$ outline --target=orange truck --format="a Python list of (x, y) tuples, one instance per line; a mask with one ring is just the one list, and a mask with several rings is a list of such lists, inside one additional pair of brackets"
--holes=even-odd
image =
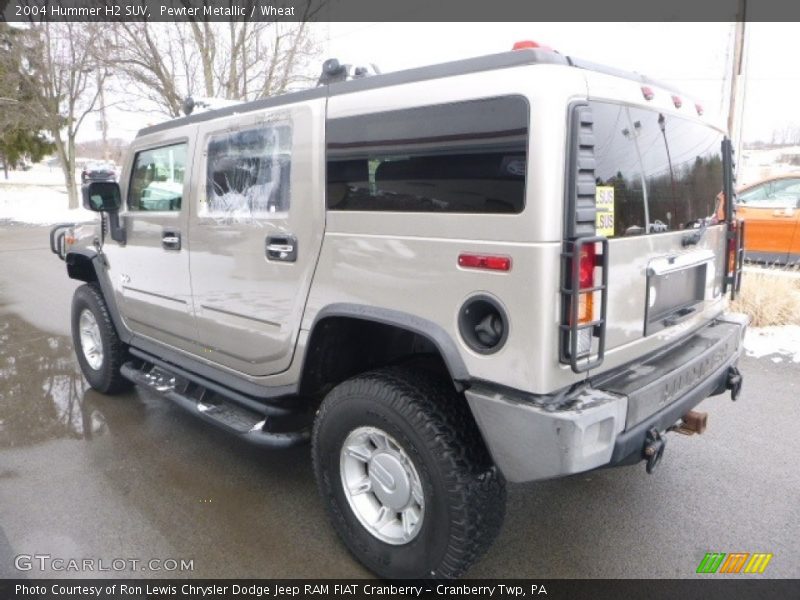
[(747, 259), (756, 262), (788, 264), (800, 264), (800, 172), (765, 179), (745, 186), (738, 191), (736, 201), (736, 217), (746, 222), (745, 253)]

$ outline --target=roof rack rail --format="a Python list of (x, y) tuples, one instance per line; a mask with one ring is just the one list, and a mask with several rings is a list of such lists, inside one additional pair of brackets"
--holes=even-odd
[(208, 120), (237, 113), (244, 113), (306, 100), (402, 84), (519, 66), (539, 64), (549, 64), (567, 66), (594, 71), (662, 88), (673, 93), (679, 93), (676, 89), (635, 72), (621, 70), (577, 58), (569, 57), (542, 47), (528, 48), (382, 74), (372, 64), (375, 74), (370, 73), (368, 68), (341, 64), (335, 58), (327, 61), (316, 87), (292, 92), (198, 113), (150, 126), (139, 131), (138, 137), (190, 123)]
[(674, 93), (681, 93), (681, 91), (674, 87), (634, 71), (628, 71), (616, 68), (574, 57), (567, 57), (568, 63), (574, 67), (614, 76), (646, 84), (657, 86), (667, 91)]

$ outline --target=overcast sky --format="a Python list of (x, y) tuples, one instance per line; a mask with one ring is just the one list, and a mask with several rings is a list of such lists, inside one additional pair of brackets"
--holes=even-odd
[[(532, 39), (549, 45), (562, 53), (628, 70), (634, 70), (676, 86), (701, 102), (707, 110), (723, 113), (727, 110), (727, 89), (732, 49), (733, 27), (732, 23), (320, 23), (312, 25), (322, 47), (320, 61), (330, 57), (357, 64), (374, 63), (384, 72), (509, 50), (516, 40)], [(800, 48), (800, 23), (748, 23), (747, 28), (747, 80), (743, 134), (744, 140), (769, 139), (773, 129), (800, 122), (797, 107), (800, 96), (800, 70), (793, 61)], [(111, 110), (108, 115), (112, 137), (132, 138), (138, 128), (154, 120), (152, 116), (132, 120), (131, 115)], [(98, 138), (96, 130), (88, 125), (81, 139)]]

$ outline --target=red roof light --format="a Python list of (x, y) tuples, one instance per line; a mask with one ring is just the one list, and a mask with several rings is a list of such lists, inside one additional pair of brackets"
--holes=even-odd
[(673, 103), (676, 108), (681, 108), (682, 104), (682, 101), (680, 97), (676, 95), (672, 95), (672, 99)]
[(704, 110), (702, 105), (698, 103), (696, 103), (695, 106), (697, 114), (701, 116), (703, 115)]
[(650, 87), (646, 86), (642, 86), (641, 89), (643, 95), (645, 99), (649, 101), (653, 99), (654, 97), (654, 93), (652, 89)]
[(548, 51), (553, 51), (550, 47), (531, 40), (524, 40), (514, 43), (512, 49), (513, 51), (528, 49), (536, 49)]

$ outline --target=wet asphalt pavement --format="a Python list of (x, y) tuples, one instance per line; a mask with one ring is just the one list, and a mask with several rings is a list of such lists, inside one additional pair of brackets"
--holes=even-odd
[[(14, 556), (45, 553), (54, 557), (103, 560), (193, 559), (192, 572), (121, 571), (117, 576), (268, 577), (364, 577), (370, 575), (349, 556), (328, 525), (314, 485), (308, 447), (278, 452), (252, 448), (140, 389), (118, 397), (106, 397), (89, 390), (79, 372), (69, 335), (69, 306), (76, 283), (67, 278), (64, 266), (48, 249), (47, 228), (0, 225), (0, 577), (93, 576), (49, 571), (16, 571)], [(642, 465), (594, 472), (555, 481), (510, 486), (506, 527), (487, 556), (468, 573), (472, 577), (609, 577), (613, 578), (692, 577), (705, 552), (770, 552), (775, 554), (764, 576), (800, 578), (800, 469), (797, 431), (800, 420), (800, 364), (763, 358), (742, 360), (746, 396), (735, 405), (724, 395), (704, 401), (700, 409), (710, 412), (708, 432), (701, 436), (670, 435), (664, 460), (655, 474), (648, 477)]]

